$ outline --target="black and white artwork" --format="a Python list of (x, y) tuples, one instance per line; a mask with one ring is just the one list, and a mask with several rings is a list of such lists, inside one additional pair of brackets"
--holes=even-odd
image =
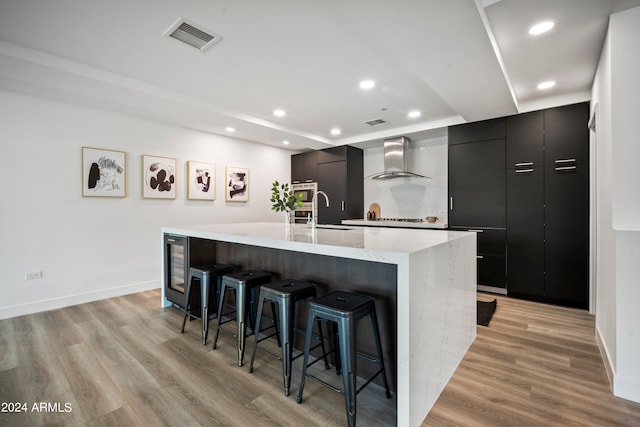
[(227, 166), (225, 169), (225, 180), (226, 184), (225, 195), (225, 201), (232, 202), (247, 202), (249, 199), (249, 170), (246, 168), (231, 167)]
[(142, 160), (143, 189), (142, 194), (143, 198), (176, 199), (176, 160), (171, 158), (143, 155)]
[(102, 149), (87, 147), (82, 147), (82, 178), (83, 182), (82, 187), (82, 193), (83, 197), (125, 197), (126, 193), (126, 153), (121, 151)]
[(187, 189), (188, 195), (188, 199), (195, 200), (204, 200), (211, 201), (215, 200), (215, 164), (192, 161), (188, 161), (188, 185)]

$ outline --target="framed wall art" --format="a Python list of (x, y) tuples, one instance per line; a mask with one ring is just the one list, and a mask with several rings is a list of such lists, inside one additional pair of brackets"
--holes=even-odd
[(170, 158), (146, 155), (142, 155), (142, 198), (170, 199), (176, 199), (176, 159)]
[(249, 170), (245, 168), (226, 166), (225, 169), (225, 201), (230, 202), (247, 202), (249, 199)]
[(191, 200), (204, 200), (211, 201), (215, 200), (215, 164), (192, 161), (188, 161), (187, 174), (188, 178), (187, 189), (187, 198)]
[(87, 147), (82, 147), (82, 197), (118, 197), (122, 198), (126, 196), (126, 152)]

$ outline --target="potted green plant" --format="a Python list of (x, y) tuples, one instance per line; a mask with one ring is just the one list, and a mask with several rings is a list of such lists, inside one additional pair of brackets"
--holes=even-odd
[(295, 194), (293, 190), (290, 187), (288, 183), (280, 184), (277, 180), (272, 183), (272, 193), (270, 201), (273, 203), (272, 210), (279, 212), (285, 212), (285, 223), (290, 225), (290, 212), (295, 210), (298, 207), (302, 207), (302, 194)]

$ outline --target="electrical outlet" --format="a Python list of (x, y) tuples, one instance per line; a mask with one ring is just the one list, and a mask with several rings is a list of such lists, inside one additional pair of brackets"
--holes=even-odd
[(25, 274), (25, 277), (27, 280), (38, 279), (42, 278), (43, 274), (43, 272), (41, 271), (38, 271), (34, 272), (29, 272)]

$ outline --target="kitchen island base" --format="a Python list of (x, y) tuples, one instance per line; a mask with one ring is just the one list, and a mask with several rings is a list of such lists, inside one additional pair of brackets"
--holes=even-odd
[(314, 228), (294, 225), (289, 227), (276, 223), (247, 223), (243, 224), (219, 224), (163, 228), (163, 232), (212, 240), (216, 242), (216, 261), (245, 267), (246, 263), (282, 277), (313, 281), (321, 285), (319, 291), (345, 290), (373, 296), (376, 301), (389, 380), (396, 395), (396, 418), (398, 426), (419, 426), (475, 338), (476, 328), (476, 247), (475, 234), (464, 232), (367, 228)]

